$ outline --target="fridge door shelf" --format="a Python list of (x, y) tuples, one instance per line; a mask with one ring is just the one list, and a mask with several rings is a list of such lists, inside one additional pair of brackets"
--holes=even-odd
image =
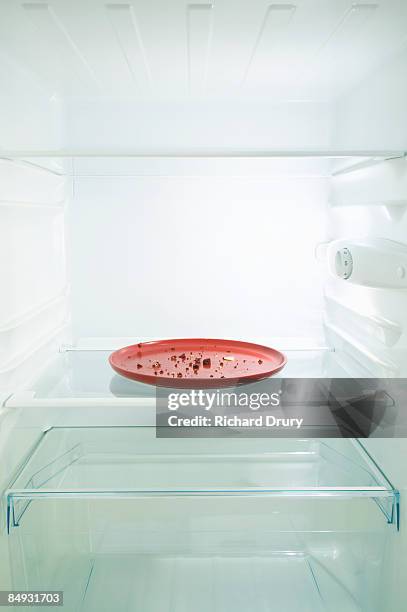
[(87, 499), (91, 500), (199, 497), (203, 498), (268, 497), (279, 499), (311, 498), (332, 500), (365, 498), (373, 500), (383, 513), (388, 523), (398, 525), (399, 501), (398, 493), (358, 440), (348, 439), (236, 439), (156, 438), (154, 427), (54, 427), (44, 432), (20, 468), (5, 494), (8, 532), (20, 525), (31, 503), (36, 501)]

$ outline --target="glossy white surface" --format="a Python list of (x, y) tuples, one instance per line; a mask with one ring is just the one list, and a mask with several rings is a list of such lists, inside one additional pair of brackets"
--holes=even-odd
[[(284, 376), (326, 376), (401, 375), (407, 366), (407, 298), (404, 289), (373, 288), (328, 278), (324, 264), (314, 260), (314, 249), (319, 242), (367, 237), (406, 242), (407, 171), (404, 158), (374, 165), (371, 158), (401, 155), (407, 150), (406, 1), (296, 0), (276, 4), (263, 0), (218, 0), (191, 4), (183, 0), (48, 0), (1, 0), (0, 11), (0, 157), (25, 157), (23, 164), (0, 159), (0, 400), (10, 408), (0, 408), (0, 482), (3, 486), (42, 429), (55, 424), (127, 424), (134, 416), (133, 391), (109, 370), (106, 351), (59, 354), (60, 345), (75, 344), (80, 336), (213, 335), (246, 337), (313, 336), (315, 344), (336, 350), (290, 352)], [(254, 592), (265, 610), (271, 591), (277, 606), (290, 612), (304, 610), (338, 612), (405, 611), (406, 539), (406, 440), (370, 440), (368, 447), (402, 493), (401, 532), (392, 532), (388, 543), (371, 537), (375, 518), (364, 508), (339, 508), (330, 514), (313, 507), (314, 524), (305, 523), (303, 508), (292, 508), (300, 539), (286, 539), (293, 525), (267, 508), (261, 531), (250, 542), (262, 543), (271, 517), (286, 551), (294, 541), (297, 553), (306, 542), (344, 584), (310, 573), (309, 556), (233, 557), (198, 556), (207, 539), (192, 529), (190, 557), (156, 555), (149, 566), (156, 580), (164, 582), (173, 570), (177, 588), (152, 589), (143, 581), (144, 555), (103, 555), (131, 534), (136, 508), (121, 508), (112, 532), (111, 509), (102, 508), (96, 527), (87, 522), (89, 508), (55, 508), (55, 524), (33, 522), (27, 539), (18, 544), (32, 555), (25, 569), (37, 572), (40, 558), (45, 576), (62, 576), (62, 584), (79, 584), (80, 599), (86, 593), (87, 610), (112, 610), (112, 601), (97, 595), (98, 587), (108, 580), (121, 584), (130, 602), (139, 586), (144, 592), (143, 611), (168, 604), (179, 611), (191, 609), (192, 590), (182, 588), (180, 577), (197, 568), (195, 607), (226, 609), (231, 590), (237, 590), (233, 608), (251, 608)], [(253, 154), (280, 151), (288, 153), (312, 151), (326, 154), (326, 158), (282, 160), (254, 159)], [(8, 540), (0, 534), (0, 587), (10, 588)], [(243, 512), (235, 530), (216, 544), (239, 543), (247, 528), (247, 512)], [(120, 153), (182, 153), (183, 159), (120, 158)], [(144, 425), (154, 418), (153, 407), (139, 405), (137, 417)], [(68, 524), (77, 519), (75, 535), (59, 532), (58, 518)], [(90, 542), (101, 545), (99, 560), (83, 553)], [(350, 173), (332, 175), (340, 166), (368, 161)], [(331, 160), (339, 151), (362, 154), (353, 160)], [(365, 584), (379, 586), (379, 594), (362, 599)], [(365, 582), (363, 571), (373, 559), (374, 577)], [(153, 547), (162, 544), (171, 510)], [(331, 517), (343, 527), (344, 537), (337, 537)], [(212, 160), (185, 156), (212, 153)], [(219, 154), (239, 155), (240, 159), (218, 159)], [(204, 529), (212, 526), (210, 517), (203, 518)], [(385, 549), (385, 565), (376, 564)], [(233, 509), (220, 526), (226, 529)], [(68, 326), (72, 314), (75, 338)], [(142, 509), (149, 518), (152, 506)]]
[(6, 86), (0, 99), (2, 136), (1, 150), (104, 150), (136, 148), (140, 149), (185, 147), (188, 151), (196, 147), (221, 146), (238, 147), (311, 148), (405, 148), (405, 108), (407, 93), (405, 85), (405, 3), (398, 0), (353, 3), (349, 0), (306, 0), (270, 4), (265, 0), (188, 3), (184, 0), (151, 0), (106, 3), (102, 0), (52, 0), (48, 2), (3, 0), (0, 9), (0, 74)]

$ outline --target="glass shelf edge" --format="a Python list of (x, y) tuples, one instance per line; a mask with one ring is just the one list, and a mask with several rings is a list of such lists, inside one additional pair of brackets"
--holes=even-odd
[(39, 490), (25, 489), (8, 490), (4, 493), (7, 499), (31, 499), (39, 497), (50, 497), (54, 498), (65, 497), (87, 497), (91, 498), (106, 497), (133, 497), (150, 496), (154, 497), (179, 496), (220, 496), (224, 497), (233, 496), (288, 496), (323, 496), (327, 497), (334, 496), (367, 497), (393, 497), (398, 493), (394, 490), (381, 487), (322, 487), (308, 488), (304, 487), (300, 489), (281, 488), (271, 489), (244, 489), (216, 490), (212, 489), (186, 490), (153, 490), (145, 489), (141, 490), (131, 489), (110, 490), (102, 489), (68, 489), (64, 490), (46, 489)]
[(9, 160), (18, 160), (28, 158), (120, 158), (251, 158), (255, 157), (262, 158), (292, 158), (315, 157), (338, 158), (358, 157), (385, 158), (404, 157), (407, 151), (402, 150), (328, 150), (313, 150), (301, 149), (297, 150), (247, 149), (233, 149), (210, 148), (206, 149), (151, 150), (94, 150), (90, 149), (74, 150), (0, 150), (0, 159)]

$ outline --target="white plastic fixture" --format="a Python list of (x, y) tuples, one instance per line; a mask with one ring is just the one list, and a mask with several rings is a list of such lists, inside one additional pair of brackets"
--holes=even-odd
[(328, 267), (332, 275), (352, 283), (371, 287), (401, 289), (407, 289), (407, 245), (388, 240), (376, 238), (367, 238), (362, 240), (348, 239), (336, 240), (330, 243), (326, 250)]

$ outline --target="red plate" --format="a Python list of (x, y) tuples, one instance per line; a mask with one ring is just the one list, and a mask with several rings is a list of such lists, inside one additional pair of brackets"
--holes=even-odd
[(286, 363), (286, 357), (276, 349), (256, 344), (238, 341), (211, 339), (176, 339), (141, 343), (122, 348), (111, 354), (109, 358), (110, 365), (117, 373), (128, 378), (152, 385), (168, 387), (191, 388), (232, 386), (256, 381), (269, 377), (282, 369)]

